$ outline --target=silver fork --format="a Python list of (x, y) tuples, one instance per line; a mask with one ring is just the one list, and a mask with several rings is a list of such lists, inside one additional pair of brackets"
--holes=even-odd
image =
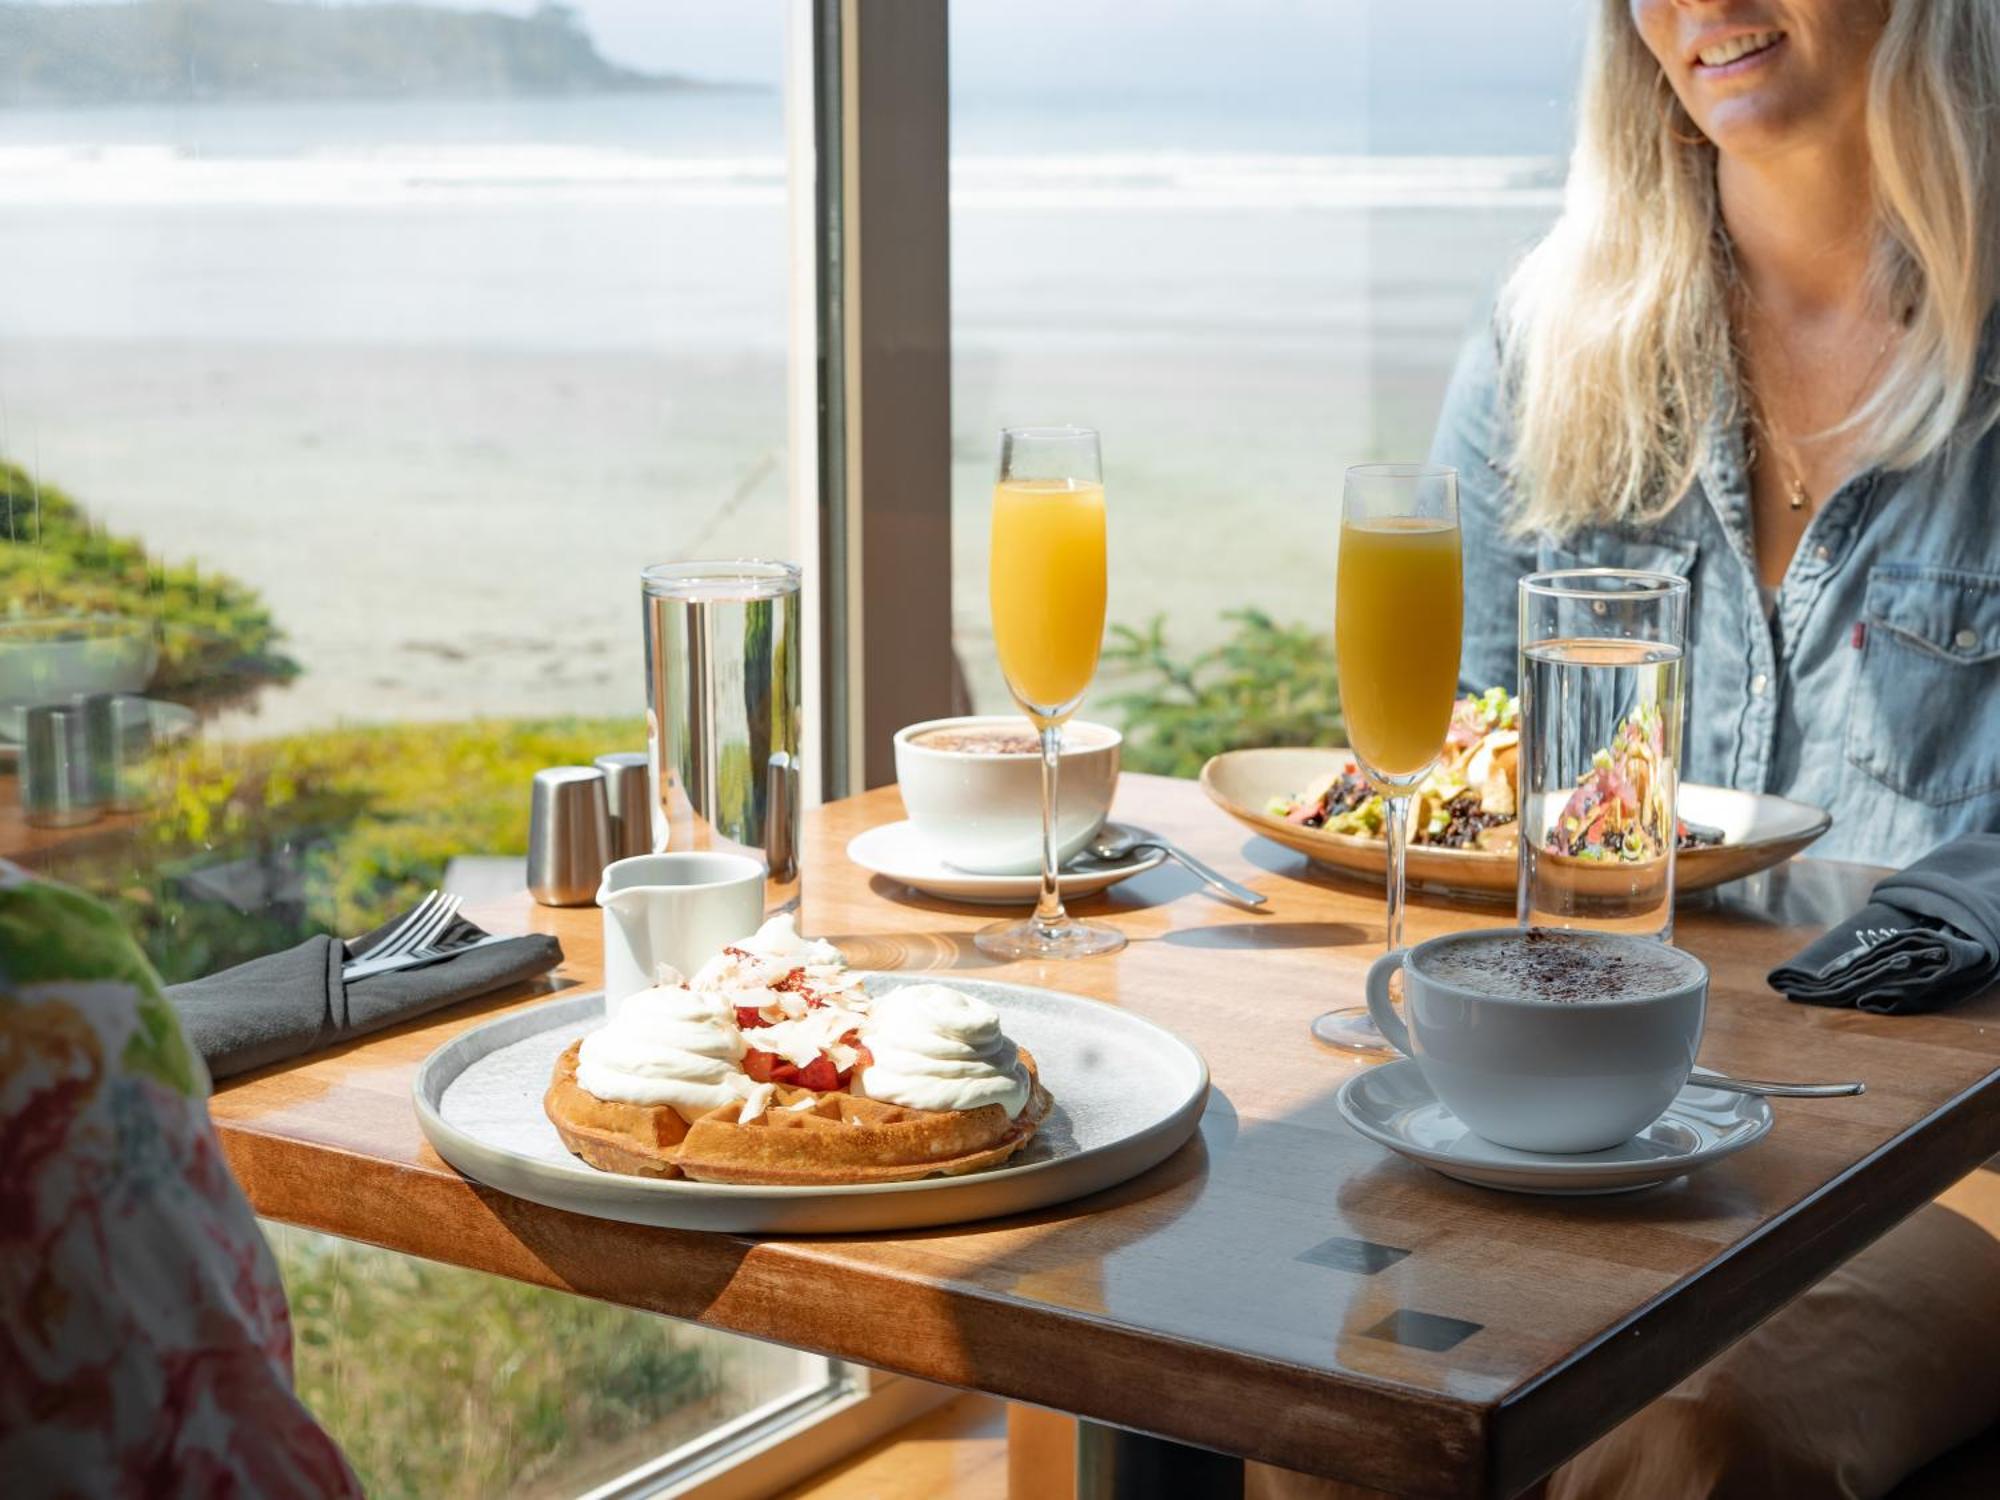
[(472, 950), (509, 940), (505, 934), (489, 934), (458, 942), (448, 946), (432, 946), (382, 961), (362, 960), (343, 972), (343, 982), (351, 982), (389, 971), (398, 971), (422, 967), (456, 957)]
[(425, 919), (437, 903), (444, 899), (442, 890), (432, 889), (409, 914), (375, 945), (366, 956), (382, 956), (401, 951), (407, 951), (406, 935)]
[(343, 978), (351, 977), (364, 966), (374, 966), (422, 949), (434, 942), (456, 917), (463, 899), (433, 889), (410, 915), (367, 953), (343, 964)]

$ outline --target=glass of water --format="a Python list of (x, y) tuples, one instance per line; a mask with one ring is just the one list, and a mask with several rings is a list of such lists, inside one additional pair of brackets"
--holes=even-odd
[(1525, 927), (1591, 928), (1672, 939), (1675, 857), (1681, 831), (1676, 800), (1683, 729), (1683, 665), (1690, 586), (1685, 578), (1627, 570), (1592, 568), (1532, 574), (1519, 583), (1519, 665), (1521, 692), (1518, 921)]
[(760, 856), (767, 865), (766, 914), (796, 909), (799, 893), (797, 836), (799, 827), (802, 653), (799, 568), (787, 561), (730, 560), (659, 564), (643, 570), (653, 850), (721, 849)]

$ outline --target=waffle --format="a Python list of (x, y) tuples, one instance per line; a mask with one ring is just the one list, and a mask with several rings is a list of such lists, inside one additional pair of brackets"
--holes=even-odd
[(680, 1174), (672, 1158), (689, 1131), (689, 1123), (671, 1106), (650, 1106), (602, 1099), (580, 1087), (576, 1078), (581, 1039), (560, 1054), (543, 1107), (566, 1147), (591, 1166), (610, 1172), (669, 1179)]
[(642, 1106), (601, 1100), (575, 1083), (578, 1043), (560, 1057), (544, 1106), (565, 1145), (588, 1164), (606, 1171), (660, 1178), (680, 1176), (715, 1183), (816, 1186), (886, 1183), (959, 1175), (1000, 1165), (1027, 1145), (1052, 1104), (1025, 1049), (1018, 1054), (1031, 1076), (1031, 1099), (1018, 1118), (1010, 1119), (998, 1104), (972, 1110), (922, 1111), (850, 1094), (778, 1087), (764, 1111), (748, 1123), (741, 1121), (742, 1104), (736, 1101), (687, 1122), (670, 1106)]

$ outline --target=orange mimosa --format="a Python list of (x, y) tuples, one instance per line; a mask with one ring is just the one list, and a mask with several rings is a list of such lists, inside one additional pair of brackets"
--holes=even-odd
[(990, 576), (991, 616), (998, 658), (1009, 687), (1021, 704), (1037, 717), (1066, 715), (1083, 695), (1096, 670), (1104, 626), (1106, 602), (1106, 515), (1103, 485), (1085, 481), (1005, 479), (996, 486), (992, 518)]
[(1460, 538), (1455, 523), (1401, 515), (1343, 523), (1336, 578), (1336, 651), (1340, 697), (1350, 745), (1368, 772), (1400, 780), (1423, 773), (1441, 752), (1457, 691), (1462, 609)]

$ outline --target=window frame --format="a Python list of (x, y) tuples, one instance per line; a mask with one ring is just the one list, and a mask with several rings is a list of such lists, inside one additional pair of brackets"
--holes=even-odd
[[(836, 798), (894, 781), (893, 734), (903, 725), (956, 711), (966, 700), (951, 642), (951, 370), (948, 10), (935, 0), (795, 0), (788, 106), (811, 119), (811, 158), (801, 161), (804, 131), (793, 130), (793, 530), (806, 566), (808, 761), (820, 798)], [(797, 63), (811, 57), (811, 78), (802, 82)]]
[(585, 1493), (578, 1500), (757, 1500), (807, 1479), (956, 1396), (952, 1389), (842, 1361), (829, 1359), (829, 1381), (776, 1398)]

